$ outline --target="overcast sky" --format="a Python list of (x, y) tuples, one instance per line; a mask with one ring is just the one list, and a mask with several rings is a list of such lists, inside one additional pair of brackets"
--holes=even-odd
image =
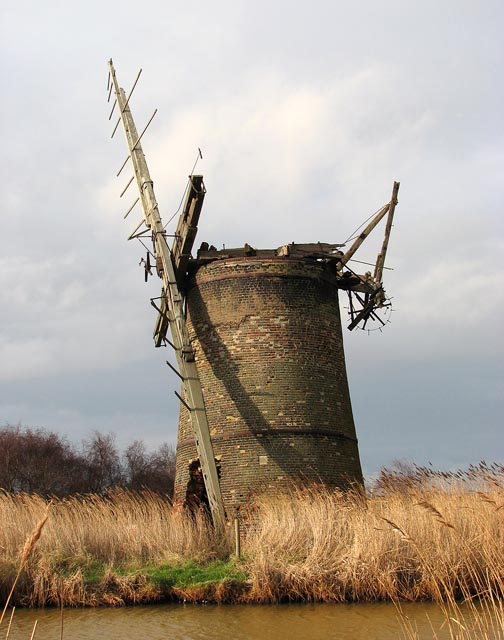
[[(394, 179), (402, 182), (387, 262), (385, 286), (395, 305), (392, 320), (383, 333), (344, 332), (348, 373), (363, 466), (367, 476), (397, 458), (448, 468), (504, 459), (502, 428), (504, 283), (502, 261), (504, 239), (503, 42), (504, 6), (500, 0), (332, 1), (209, 2), (67, 2), (19, 0), (1, 8), (1, 123), (3, 192), (1, 218), (0, 281), (0, 423), (47, 427), (78, 443), (94, 429), (115, 432), (121, 447), (140, 437), (151, 447), (176, 440), (178, 404), (172, 392), (179, 385), (164, 363), (167, 351), (154, 349), (151, 338), (155, 316), (148, 299), (159, 294), (159, 280), (143, 284), (141, 245), (125, 240), (140, 218), (138, 210), (123, 221), (135, 192), (118, 199), (130, 173), (114, 178), (127, 153), (122, 134), (110, 140), (106, 86), (108, 58), (113, 57), (121, 85), (128, 91), (140, 67), (144, 70), (131, 105), (140, 131), (156, 107), (159, 111), (143, 141), (163, 219), (176, 211), (199, 146), (205, 158), (198, 165), (208, 189), (197, 240), (228, 246), (276, 247), (287, 242), (343, 242), (358, 225), (389, 199)], [(359, 259), (374, 259), (381, 241), (382, 229), (361, 248)]]

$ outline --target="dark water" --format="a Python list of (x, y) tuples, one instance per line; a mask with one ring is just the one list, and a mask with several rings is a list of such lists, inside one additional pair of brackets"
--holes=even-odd
[[(211, 640), (215, 639), (264, 640), (274, 639), (283, 640), (387, 640), (407, 637), (402, 630), (397, 611), (392, 604), (357, 604), (349, 605), (333, 604), (257, 606), (174, 605), (173, 604), (112, 609), (107, 608), (67, 610), (63, 612), (64, 640), (125, 639), (156, 640)], [(29, 640), (35, 620), (37, 620), (35, 639), (59, 639), (61, 619), (59, 610), (35, 610), (17, 609), (14, 615), (9, 640)], [(417, 632), (416, 638), (431, 639), (436, 637), (440, 640), (451, 637), (446, 627), (439, 631), (444, 618), (435, 604), (415, 604), (403, 605), (403, 614), (407, 616)], [(4, 639), (8, 620), (4, 620), (0, 633), (0, 638)]]

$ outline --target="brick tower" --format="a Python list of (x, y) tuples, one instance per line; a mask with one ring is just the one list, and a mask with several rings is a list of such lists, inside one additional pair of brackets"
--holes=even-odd
[[(246, 502), (251, 495), (267, 490), (275, 492), (291, 481), (319, 481), (330, 487), (363, 481), (346, 373), (338, 297), (338, 281), (334, 266), (312, 259), (274, 256), (248, 255), (228, 258), (229, 252), (214, 252), (215, 260), (207, 261), (196, 260), (192, 267), (187, 289), (187, 324), (200, 378), (224, 504), (227, 511)], [(177, 503), (194, 504), (205, 499), (195, 440), (188, 409), (181, 403), (177, 452), (175, 499)]]

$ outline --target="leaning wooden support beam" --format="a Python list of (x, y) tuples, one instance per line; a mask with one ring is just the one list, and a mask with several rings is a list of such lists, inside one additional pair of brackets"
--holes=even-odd
[(192, 175), (188, 177), (190, 182), (188, 189), (183, 209), (179, 219), (172, 248), (172, 252), (175, 271), (177, 281), (180, 285), (186, 273), (197, 231), (197, 227), (206, 191), (203, 181), (203, 176), (199, 175)]
[(341, 269), (349, 260), (350, 260), (371, 232), (388, 212), (390, 205), (389, 203), (382, 207), (381, 209), (356, 239), (347, 252), (345, 252), (339, 263)]
[[(341, 270), (344, 266), (353, 256), (367, 237), (388, 212), (394, 201), (394, 208), (397, 197), (397, 191), (399, 187), (399, 183), (394, 182), (394, 188), (391, 201), (382, 207), (356, 239), (349, 249), (344, 254), (339, 262), (338, 267)], [(395, 189), (397, 184), (397, 190)]]
[(381, 283), (384, 265), (391, 231), (395, 209), (398, 202), (397, 198), (400, 184), (399, 182), (394, 182), (392, 196), (390, 203), (383, 242), (381, 250), (377, 258), (374, 275), (374, 278), (377, 283)]
[(166, 238), (154, 192), (153, 185), (137, 131), (124, 90), (119, 86), (111, 59), (109, 65), (112, 83), (117, 99), (123, 127), (133, 167), (142, 207), (145, 224), (152, 234), (156, 262), (159, 267), (158, 272), (163, 281), (166, 307), (169, 312), (169, 324), (181, 378), (184, 402), (191, 408), (190, 415), (214, 526), (221, 531), (225, 525), (225, 513), (205, 408), (201, 385), (185, 321), (183, 298), (177, 284), (172, 256)]

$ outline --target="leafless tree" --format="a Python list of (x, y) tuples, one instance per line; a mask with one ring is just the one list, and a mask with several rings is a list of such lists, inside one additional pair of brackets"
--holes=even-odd
[(126, 450), (124, 456), (125, 463), (124, 465), (127, 477), (128, 486), (133, 489), (148, 488), (154, 491), (171, 495), (173, 491), (175, 472), (175, 453), (173, 448), (166, 443), (160, 446), (158, 450), (152, 453), (148, 453), (143, 442), (136, 440)]
[(124, 480), (119, 453), (115, 443), (115, 435), (111, 433), (107, 434), (102, 434), (95, 430), (91, 438), (83, 442), (83, 453), (84, 459), (87, 465), (87, 479), (88, 490), (96, 493), (100, 493), (111, 487), (124, 485)]
[(47, 495), (64, 495), (78, 490), (77, 481), (82, 470), (82, 462), (69, 443), (56, 434), (40, 428), (35, 429), (25, 428), (18, 425), (5, 427), (0, 430), (0, 486), (9, 491), (18, 491), (35, 492)]
[(135, 489), (145, 488), (167, 495), (172, 495), (175, 473), (175, 453), (173, 448), (165, 443), (153, 452), (148, 452), (143, 442), (139, 440), (132, 443), (121, 457), (115, 442), (114, 434), (103, 434), (96, 431), (84, 442), (80, 451), (60, 435), (44, 429), (8, 425), (0, 428), (0, 488), (10, 492), (26, 492), (62, 496), (78, 493), (102, 493), (108, 489), (117, 486)]

